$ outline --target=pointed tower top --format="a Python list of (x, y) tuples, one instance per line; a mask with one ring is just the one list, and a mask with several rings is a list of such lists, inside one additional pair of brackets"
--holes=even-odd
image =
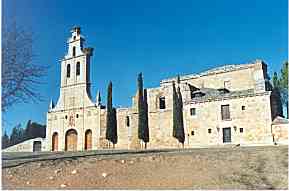
[(96, 105), (99, 106), (101, 105), (101, 97), (99, 89), (97, 92), (96, 101)]
[(52, 99), (51, 99), (49, 107), (49, 110), (52, 110), (54, 108), (54, 104)]

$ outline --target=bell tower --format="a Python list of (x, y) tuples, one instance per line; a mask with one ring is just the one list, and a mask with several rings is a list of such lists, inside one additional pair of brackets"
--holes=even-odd
[(90, 58), (92, 55), (93, 49), (91, 48), (84, 48), (84, 44), (85, 40), (83, 36), (81, 35), (81, 31), (80, 27), (74, 27), (71, 31), (71, 37), (69, 38), (67, 42), (68, 46), (68, 50), (67, 53), (62, 61), (61, 66), (61, 87), (65, 87), (68, 86), (85, 84), (89, 85), (90, 83)]
[(88, 48), (84, 47), (85, 39), (82, 35), (80, 27), (76, 26), (71, 29), (71, 35), (67, 41), (67, 53), (61, 61), (61, 78), (60, 97), (56, 106), (58, 108), (62, 110), (85, 107), (93, 104), (91, 100), (90, 87), (90, 59), (93, 52), (93, 48)]

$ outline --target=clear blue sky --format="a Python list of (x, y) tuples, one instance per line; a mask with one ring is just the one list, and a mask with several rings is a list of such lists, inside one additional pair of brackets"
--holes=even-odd
[(244, 0), (240, 1), (224, 0), (147, 0), (143, 1), (135, 0), (93, 0), (89, 1), (63, 0), (51, 0), (47, 1), (33, 0), (4, 0), (3, 4), (4, 14), (4, 21), (9, 21), (15, 14), (18, 25), (33, 31), (34, 35), (34, 53), (38, 55), (33, 62), (50, 66), (47, 77), (43, 78), (45, 84), (38, 89), (47, 100), (38, 104), (20, 104), (12, 108), (2, 116), (6, 119), (3, 124), (10, 134), (13, 126), (20, 122), (24, 127), (29, 119), (42, 123), (46, 123), (46, 114), (51, 97), (56, 102), (59, 96), (60, 68), (59, 60), (65, 55), (66, 47), (66, 41), (69, 36), (71, 27), (75, 25), (81, 26), (83, 34), (86, 38), (88, 46), (94, 47), (91, 77), (93, 86), (92, 92), (93, 98), (98, 88), (101, 92), (102, 100), (106, 100), (106, 87), (110, 79), (113, 83), (113, 101), (116, 106), (129, 106), (131, 102), (131, 96), (135, 94), (137, 73), (143, 72), (145, 88), (158, 86), (161, 79), (181, 74), (196, 73), (214, 67), (226, 64), (237, 64), (249, 62), (256, 59), (262, 59), (267, 63), (270, 74), (274, 71), (279, 71), (282, 63), (287, 59), (288, 26), (287, 11), (287, 0), (268, 1), (264, 0)]

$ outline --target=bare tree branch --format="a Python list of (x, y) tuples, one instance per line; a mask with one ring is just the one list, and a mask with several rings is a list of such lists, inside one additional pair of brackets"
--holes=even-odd
[(34, 54), (32, 52), (32, 43), (33, 45), (32, 33), (25, 30), (19, 27), (18, 28), (15, 23), (10, 26), (2, 28), (2, 64), (1, 62), (2, 70), (2, 102), (1, 104), (3, 112), (7, 111), (7, 109), (18, 103), (23, 103), (38, 102), (43, 100), (41, 94), (37, 90), (37, 86), (43, 83), (39, 80), (47, 73), (48, 67), (38, 64), (33, 63)]

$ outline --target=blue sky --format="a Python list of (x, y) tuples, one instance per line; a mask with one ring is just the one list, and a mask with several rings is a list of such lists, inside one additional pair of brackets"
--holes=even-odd
[(260, 0), (244, 0), (240, 1), (224, 0), (184, 0), (180, 1), (164, 0), (148, 0), (144, 1), (122, 0), (108, 0), (104, 1), (96, 0), (87, 1), (65, 0), (51, 0), (47, 1), (31, 0), (4, 0), (3, 5), (4, 22), (9, 22), (14, 15), (18, 25), (32, 31), (34, 35), (34, 53), (38, 56), (34, 58), (34, 63), (51, 66), (47, 76), (41, 80), (46, 83), (38, 88), (46, 100), (37, 104), (18, 104), (2, 116), (6, 120), (2, 123), (9, 134), (13, 126), (20, 123), (24, 126), (29, 119), (45, 124), (48, 105), (51, 98), (56, 102), (59, 96), (60, 68), (59, 60), (66, 54), (66, 41), (70, 34), (71, 27), (75, 25), (81, 26), (83, 34), (86, 38), (87, 45), (94, 48), (91, 76), (93, 98), (99, 88), (103, 100), (106, 100), (106, 88), (110, 79), (113, 83), (113, 101), (116, 106), (129, 106), (131, 102), (131, 96), (135, 94), (137, 73), (143, 72), (145, 88), (159, 86), (159, 80), (179, 74), (196, 73), (210, 68), (227, 64), (238, 64), (245, 63), (258, 59), (264, 60), (268, 65), (269, 72), (271, 77), (273, 71), (279, 71), (282, 63), (287, 59), (288, 26), (287, 11), (287, 0), (268, 1)]

